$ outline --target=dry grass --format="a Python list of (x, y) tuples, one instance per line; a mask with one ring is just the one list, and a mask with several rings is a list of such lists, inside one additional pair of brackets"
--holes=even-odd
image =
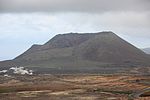
[[(39, 75), (35, 76), (15, 76), (6, 81), (4, 77), (3, 78), (5, 81), (1, 81), (0, 88), (0, 100), (49, 100), (47, 99), (54, 100), (104, 100), (133, 100), (136, 92), (146, 88), (149, 88), (150, 86), (148, 83), (150, 82), (150, 77), (148, 76), (129, 76), (109, 75), (80, 75), (54, 75), (56, 76), (50, 75)], [(138, 100), (150, 100), (149, 93), (150, 92), (147, 92), (143, 95), (146, 95), (146, 97), (140, 97), (134, 99)]]

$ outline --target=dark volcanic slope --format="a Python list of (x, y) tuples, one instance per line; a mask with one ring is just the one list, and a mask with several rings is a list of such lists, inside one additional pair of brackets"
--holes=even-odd
[(148, 64), (149, 62), (148, 61), (149, 57), (142, 51), (125, 41), (112, 32), (100, 32), (98, 33), (88, 33), (80, 34), (76, 33), (62, 34), (57, 35), (49, 41), (43, 45), (34, 45), (28, 50), (19, 56), (14, 59), (13, 61), (16, 65), (28, 67), (52, 68), (69, 69), (92, 69), (107, 66), (143, 66)]
[(122, 39), (113, 33), (109, 32), (111, 33), (102, 33), (86, 41), (78, 46), (79, 47), (75, 49), (76, 53), (75, 55), (79, 55), (76, 57), (79, 57), (85, 59), (96, 61), (105, 62), (117, 63), (122, 62), (122, 63), (133, 62), (140, 62), (145, 61), (146, 56), (145, 53), (135, 47)]
[(45, 61), (54, 63), (58, 64), (61, 63), (61, 64), (65, 63), (64, 65), (68, 64), (72, 62), (84, 61), (95, 62), (107, 63), (118, 64), (128, 64), (128, 63), (132, 64), (136, 63), (138, 64), (145, 63), (147, 59), (147, 55), (143, 52), (127, 42), (122, 39), (113, 33), (111, 32), (101, 32), (97, 33), (91, 33), (79, 34), (75, 33), (65, 34), (60, 35), (62, 34), (57, 35), (49, 41), (43, 45), (34, 45), (28, 50), (24, 53), (13, 60), (20, 62), (32, 63), (33, 66), (35, 61), (36, 62), (45, 63), (44, 65), (49, 66)]

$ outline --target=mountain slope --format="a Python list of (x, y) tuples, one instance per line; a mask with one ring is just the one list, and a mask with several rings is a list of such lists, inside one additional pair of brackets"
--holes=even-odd
[(42, 63), (42, 61), (51, 61), (55, 59), (56, 59), (56, 63), (67, 61), (80, 61), (82, 60), (99, 62), (104, 63), (110, 63), (117, 64), (122, 63), (120, 64), (131, 63), (135, 63), (139, 64), (141, 63), (145, 63), (147, 59), (147, 55), (143, 52), (137, 48), (125, 41), (113, 33), (111, 32), (98, 32), (100, 33), (91, 34), (93, 33), (81, 34), (74, 33), (58, 35), (53, 38), (49, 41), (43, 45), (34, 45), (28, 50), (23, 54), (14, 59), (16, 61), (31, 62), (37, 62), (37, 61)]
[(146, 60), (146, 56), (145, 53), (135, 47), (122, 39), (113, 33), (109, 32), (111, 33), (103, 33), (85, 42), (80, 45), (79, 46), (76, 51), (77, 51), (76, 55), (81, 56), (81, 58), (92, 60), (99, 61), (107, 62), (118, 63), (123, 62), (121, 63), (128, 62), (139, 62), (144, 61)]
[(58, 70), (70, 72), (79, 71), (88, 71), (86, 72), (94, 71), (98, 71), (100, 70), (104, 72), (110, 68), (111, 70), (108, 71), (116, 70), (115, 71), (128, 68), (135, 66), (148, 66), (149, 64), (149, 56), (142, 51), (135, 47), (129, 43), (122, 39), (112, 32), (99, 32), (97, 33), (87, 33), (81, 34), (75, 33), (61, 34), (57, 35), (53, 38), (43, 45), (34, 45), (29, 49), (25, 52), (17, 57), (13, 60), (11, 61), (17, 66), (21, 66), (33, 68), (39, 68), (41, 72), (41, 70), (48, 71), (47, 68), (51, 68), (52, 72), (53, 70), (57, 72)]

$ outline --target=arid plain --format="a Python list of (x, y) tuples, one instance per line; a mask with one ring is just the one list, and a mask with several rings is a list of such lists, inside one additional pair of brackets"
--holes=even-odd
[(80, 75), (79, 74), (69, 75), (52, 75), (49, 74), (45, 75), (34, 75), (30, 76), (26, 75), (13, 76), (9, 77), (0, 76), (0, 96), (1, 100), (150, 100), (150, 76), (134, 75), (88, 75), (84, 74)]

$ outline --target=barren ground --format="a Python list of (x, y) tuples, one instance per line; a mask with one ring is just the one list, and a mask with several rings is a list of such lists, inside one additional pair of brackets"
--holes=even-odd
[(76, 75), (43, 75), (23, 76), (19, 76), (21, 75), (8, 77), (0, 76), (0, 100), (150, 100), (150, 76), (145, 76), (125, 75), (80, 75), (74, 74)]

